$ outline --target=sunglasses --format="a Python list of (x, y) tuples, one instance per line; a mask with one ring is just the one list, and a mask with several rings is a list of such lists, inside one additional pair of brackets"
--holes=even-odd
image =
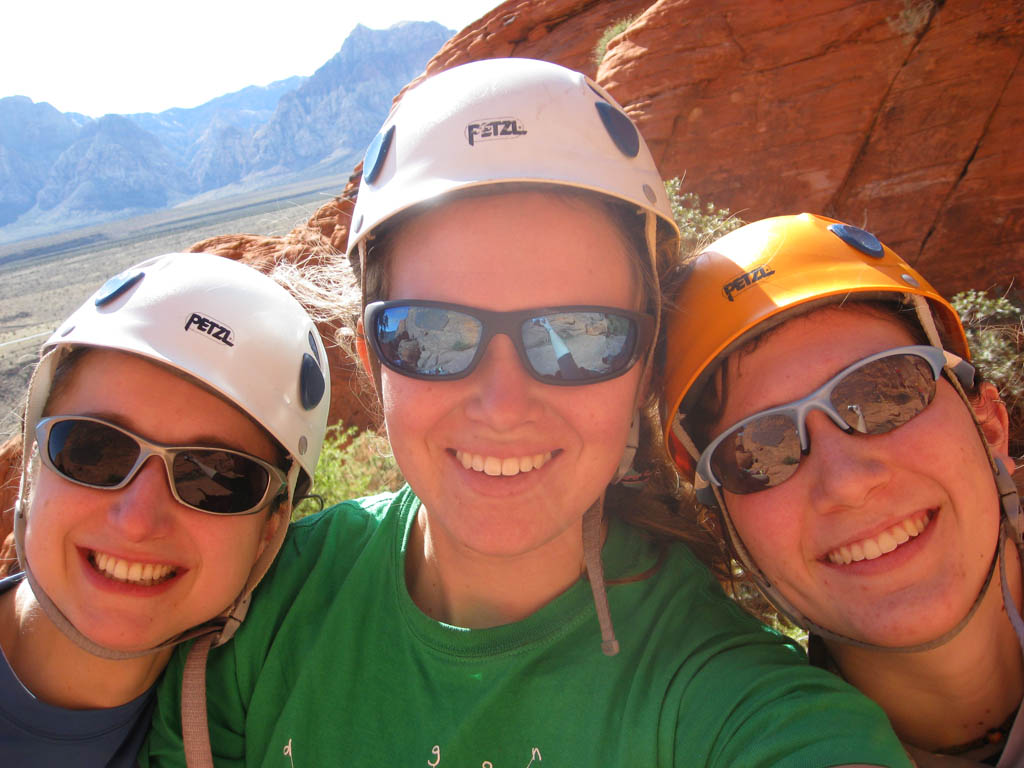
[(756, 413), (738, 422), (716, 437), (701, 454), (696, 470), (703, 479), (735, 494), (749, 494), (777, 486), (792, 477), (810, 448), (805, 419), (812, 410), (822, 411), (844, 432), (871, 435), (885, 434), (901, 426), (923, 412), (933, 400), (941, 371), (947, 364), (965, 387), (973, 383), (974, 367), (953, 354), (933, 346), (903, 346), (871, 355), (846, 368), (806, 397)]
[(42, 419), (35, 428), (36, 438), (44, 465), (68, 481), (91, 488), (117, 490), (127, 486), (150, 457), (159, 456), (164, 463), (171, 493), (178, 502), (192, 509), (212, 514), (251, 514), (265, 506), (287, 486), (286, 475), (278, 468), (254, 456), (229, 449), (204, 446), (169, 446), (152, 442), (119, 426), (100, 419), (81, 416), (56, 416)]
[(649, 347), (655, 322), (651, 316), (622, 309), (597, 306), (571, 306), (496, 312), (443, 302), (411, 300), (373, 302), (364, 309), (364, 329), (373, 351), (384, 366), (402, 375), (431, 381), (460, 379), (473, 373), (494, 334), (504, 334), (510, 338), (527, 372), (536, 380), (552, 385), (584, 385), (612, 379), (626, 373)]

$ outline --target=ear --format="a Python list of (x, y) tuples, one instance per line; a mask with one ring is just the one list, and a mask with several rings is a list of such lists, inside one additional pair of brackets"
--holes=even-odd
[(370, 357), (364, 333), (363, 319), (359, 319), (357, 323), (356, 334), (356, 347), (358, 356), (363, 367), (368, 376), (373, 377), (373, 369), (370, 363)]
[(291, 517), (291, 502), (286, 501), (279, 504), (272, 514), (266, 519), (258, 550), (256, 556), (257, 562), (267, 547), (274, 538), (280, 526), (287, 524)]
[(979, 388), (977, 400), (971, 402), (985, 438), (993, 452), (1000, 457), (1008, 458), (1008, 449), (1009, 431), (1007, 410), (995, 386), (989, 382), (983, 382)]

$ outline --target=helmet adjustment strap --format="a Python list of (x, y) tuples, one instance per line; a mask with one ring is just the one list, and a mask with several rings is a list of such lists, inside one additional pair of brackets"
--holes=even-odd
[(204, 637), (195, 642), (190, 649), (183, 668), (181, 699), (181, 720), (183, 745), (187, 766), (191, 768), (213, 768), (212, 754), (207, 716), (206, 693), (206, 664), (212, 638)]
[(810, 620), (792, 605), (771, 582), (759, 568), (743, 544), (729, 515), (719, 487), (711, 485), (713, 492), (718, 501), (730, 540), (738, 558), (764, 596), (778, 612), (793, 624), (822, 637), (847, 645), (885, 653), (915, 653), (934, 649), (945, 644), (954, 638), (966, 627), (977, 611), (986, 595), (996, 570), (996, 565), (1004, 560), (1001, 555), (1004, 538), (1004, 526), (1000, 525), (1000, 538), (990, 563), (985, 581), (967, 614), (952, 628), (939, 637), (924, 643), (905, 646), (884, 646), (859, 640), (837, 633)]
[(619, 644), (615, 637), (608, 601), (601, 555), (602, 547), (604, 493), (588, 509), (584, 515), (582, 523), (583, 552), (587, 576), (590, 583), (602, 637), (602, 651), (607, 656), (613, 656), (619, 653)]

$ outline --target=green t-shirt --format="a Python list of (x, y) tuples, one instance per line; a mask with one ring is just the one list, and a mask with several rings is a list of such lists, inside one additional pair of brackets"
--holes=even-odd
[[(232, 642), (210, 653), (207, 683), (211, 741), (217, 766), (427, 766), (431, 768), (548, 768), (688, 766), (826, 766), (849, 763), (907, 766), (908, 762), (880, 709), (833, 675), (808, 666), (802, 651), (749, 617), (726, 598), (708, 572), (683, 545), (670, 546), (660, 566), (649, 577), (608, 587), (611, 612), (622, 651), (615, 657), (604, 656), (588, 581), (582, 579), (524, 622), (476, 631), (438, 623), (416, 609), (404, 582), (404, 551), (419, 502), (407, 487), (397, 493), (343, 504), (294, 524), (276, 564), (257, 592), (245, 623)], [(180, 680), (184, 655), (179, 649), (164, 678), (143, 765), (183, 765), (180, 734)], [(613, 519), (603, 554), (608, 579), (639, 575), (657, 563), (657, 549), (635, 530)]]

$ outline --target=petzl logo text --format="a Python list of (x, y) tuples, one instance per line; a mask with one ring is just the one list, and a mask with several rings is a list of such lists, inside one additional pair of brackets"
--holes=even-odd
[(526, 135), (527, 131), (521, 121), (514, 118), (496, 118), (473, 122), (466, 126), (466, 135), (470, 146), (474, 146), (477, 142), (498, 139), (511, 138)]
[(233, 338), (233, 331), (228, 327), (207, 316), (194, 312), (189, 317), (185, 323), (184, 330), (204, 334), (213, 339), (230, 347), (234, 347)]
[(731, 280), (723, 286), (723, 292), (725, 296), (730, 302), (734, 300), (733, 295), (749, 287), (757, 282), (775, 274), (775, 271), (767, 265), (761, 265)]

